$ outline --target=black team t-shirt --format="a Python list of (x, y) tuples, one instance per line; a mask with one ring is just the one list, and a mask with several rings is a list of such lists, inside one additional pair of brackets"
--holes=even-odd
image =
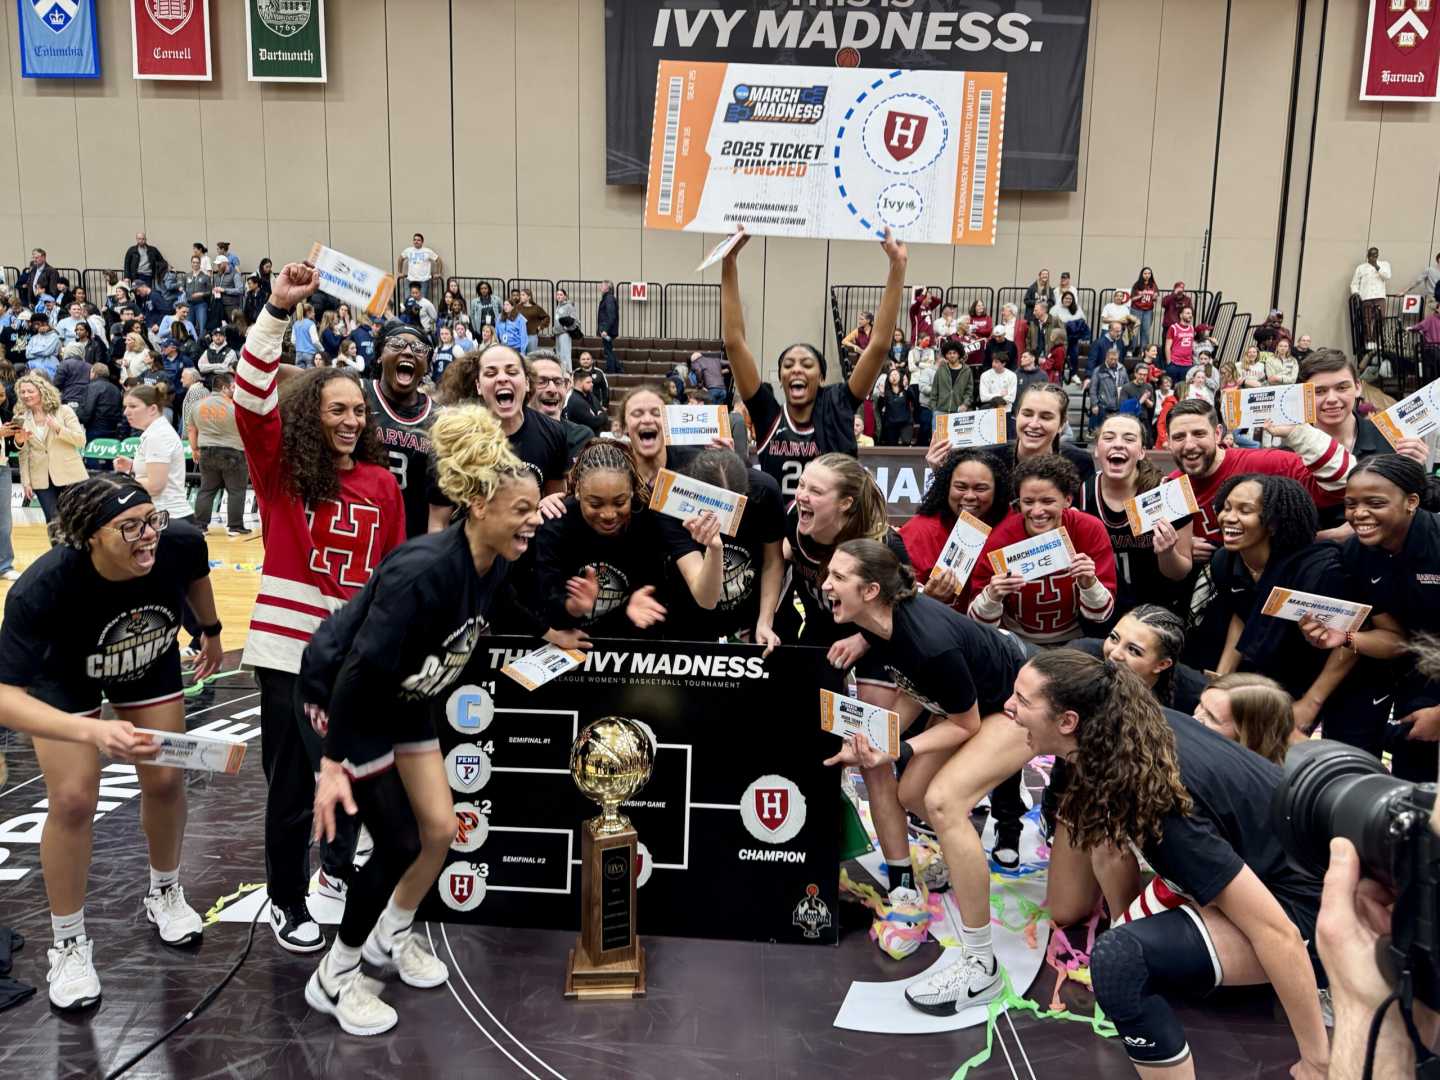
[(32, 696), (65, 711), (88, 712), (100, 704), (101, 693), (122, 703), (136, 699), (126, 688), (140, 685), (178, 655), (177, 635), (189, 585), (209, 574), (208, 550), (203, 533), (185, 522), (173, 521), (159, 537), (153, 568), (145, 576), (118, 582), (106, 580), (96, 570), (88, 553), (65, 547), (52, 548), (25, 571), (6, 596), (0, 635), (0, 684), (28, 688)]
[[(1116, 560), (1117, 593), (1115, 607), (1116, 615), (1122, 615), (1141, 603), (1154, 603), (1179, 611), (1188, 596), (1185, 579), (1177, 581), (1166, 577), (1160, 569), (1154, 546), (1154, 530), (1138, 536), (1133, 535), (1125, 509), (1115, 511), (1106, 505), (1099, 492), (1100, 479), (1098, 472), (1083, 483), (1078, 504), (1080, 510), (1097, 518), (1107, 529)], [(1187, 516), (1172, 523), (1177, 532), (1191, 522), (1191, 517)]]
[[(782, 541), (785, 530), (785, 513), (778, 485), (769, 475), (753, 470), (749, 472), (747, 501), (736, 536), (722, 536), (724, 551), (724, 571), (720, 598), (714, 611), (703, 610), (695, 602), (673, 560), (670, 564), (668, 586), (669, 609), (663, 629), (667, 638), (689, 640), (711, 640), (744, 631), (753, 631), (758, 619), (765, 545)], [(657, 518), (670, 550), (683, 550), (690, 537), (680, 520), (662, 515)]]
[(933, 713), (945, 715), (965, 712), (976, 704), (982, 717), (1000, 712), (1013, 689), (1015, 677), (1025, 661), (1025, 650), (1016, 637), (1003, 630), (982, 625), (929, 596), (917, 595), (894, 605), (891, 637), (887, 640), (867, 630), (861, 630), (870, 647), (866, 661), (880, 664), (899, 689)]
[(794, 498), (800, 475), (808, 462), (825, 453), (838, 452), (856, 456), (857, 450), (853, 426), (855, 410), (862, 404), (853, 397), (846, 381), (820, 387), (808, 427), (791, 420), (787, 407), (777, 400), (773, 388), (763, 381), (756, 393), (745, 402), (757, 435), (757, 451), (760, 468), (776, 480), (787, 503)]
[[(510, 448), (535, 476), (543, 494), (547, 481), (565, 479), (570, 460), (569, 445), (566, 429), (556, 420), (525, 407), (521, 427), (508, 437)], [(449, 500), (433, 485), (429, 501), (435, 505), (447, 505)]]
[(365, 380), (363, 386), (368, 411), (377, 421), (381, 442), (387, 453), (388, 465), (402, 492), (406, 514), (406, 536), (412, 538), (427, 534), (430, 504), (445, 505), (447, 500), (438, 490), (435, 472), (431, 465), (430, 429), (436, 416), (436, 408), (428, 395), (420, 394), (413, 406), (403, 407), (391, 402), (385, 397), (377, 380)]
[[(793, 504), (786, 513), (785, 534), (790, 552), (791, 581), (794, 595), (799, 597), (804, 611), (804, 627), (796, 644), (826, 647), (857, 632), (853, 626), (836, 626), (830, 605), (820, 592), (834, 545), (823, 545), (798, 533), (798, 514)], [(903, 541), (897, 529), (889, 528), (883, 541), (902, 563), (911, 564)], [(781, 603), (782, 608), (791, 601), (788, 596)]]

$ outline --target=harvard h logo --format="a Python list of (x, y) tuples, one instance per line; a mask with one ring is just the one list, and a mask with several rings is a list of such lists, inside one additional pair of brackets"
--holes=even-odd
[(783, 788), (760, 788), (755, 791), (754, 796), (755, 809), (758, 820), (764, 827), (772, 832), (778, 831), (785, 823), (789, 816), (789, 791)]
[(887, 114), (884, 131), (884, 146), (894, 160), (901, 161), (909, 157), (919, 149), (923, 142), (929, 118), (926, 116), (892, 111)]

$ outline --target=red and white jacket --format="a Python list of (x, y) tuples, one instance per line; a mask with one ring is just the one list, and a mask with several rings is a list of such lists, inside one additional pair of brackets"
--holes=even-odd
[(401, 493), (392, 473), (386, 467), (362, 462), (341, 473), (340, 499), (307, 506), (290, 486), (282, 456), (281, 416), (278, 407), (277, 369), (286, 322), (263, 310), (248, 334), (236, 372), (235, 392), (236, 418), (260, 512), (265, 546), (262, 576), (243, 655), (244, 664), (298, 674), (304, 647), (319, 624), (363, 587), (386, 553), (405, 541), (405, 510)]

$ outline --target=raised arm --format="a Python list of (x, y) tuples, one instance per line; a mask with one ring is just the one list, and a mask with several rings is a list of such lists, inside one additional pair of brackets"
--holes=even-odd
[(757, 362), (746, 340), (744, 317), (738, 278), (738, 256), (750, 239), (741, 226), (738, 232), (742, 235), (722, 261), (722, 340), (734, 377), (735, 387), (742, 401), (748, 401), (758, 390), (762, 382)]
[(885, 289), (873, 323), (871, 337), (850, 375), (848, 384), (852, 397), (857, 401), (864, 401), (879, 374), (881, 365), (887, 353), (900, 312), (908, 263), (908, 250), (904, 242), (895, 239), (887, 227), (882, 247), (889, 261), (889, 269)]

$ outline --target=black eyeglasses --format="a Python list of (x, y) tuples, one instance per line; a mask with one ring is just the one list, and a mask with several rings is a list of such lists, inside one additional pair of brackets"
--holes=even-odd
[(169, 512), (164, 510), (156, 510), (143, 519), (128, 519), (117, 525), (106, 525), (102, 527), (119, 532), (123, 540), (130, 543), (138, 541), (144, 534), (145, 528), (150, 528), (158, 535), (168, 527), (170, 516)]
[(433, 350), (428, 346), (412, 339), (403, 343), (395, 341), (387, 342), (385, 347), (392, 350), (398, 355), (407, 355), (418, 360), (425, 360), (430, 356)]

